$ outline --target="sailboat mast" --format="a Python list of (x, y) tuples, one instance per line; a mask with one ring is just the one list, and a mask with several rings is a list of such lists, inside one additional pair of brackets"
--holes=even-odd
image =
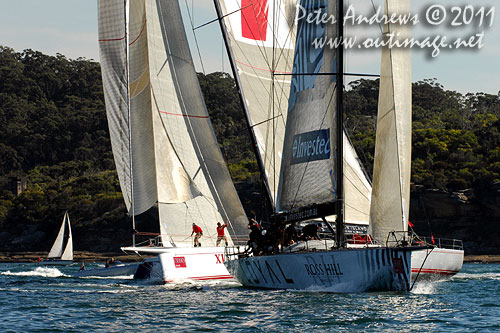
[[(339, 248), (344, 246), (344, 204), (343, 181), (343, 81), (344, 49), (342, 43), (337, 50), (337, 103), (336, 126), (336, 150), (337, 154), (336, 159), (336, 191), (337, 195), (336, 208), (337, 215), (336, 222), (336, 241)], [(343, 16), (344, 0), (339, 0), (338, 5), (338, 38), (343, 44), (344, 31), (343, 22), (344, 14)]]
[(129, 31), (128, 27), (129, 17), (129, 0), (124, 0), (124, 13), (125, 21), (124, 19), (125, 41), (125, 66), (127, 97), (128, 124), (129, 138), (128, 146), (129, 150), (130, 175), (129, 173), (130, 181), (130, 193), (131, 207), (130, 211), (132, 219), (132, 226), (133, 234), (132, 238), (133, 246), (135, 246), (135, 217), (134, 200), (133, 169), (132, 146), (132, 131), (131, 118), (130, 97), (129, 84), (130, 80), (129, 73)]
[(256, 157), (264, 186), (267, 193), (267, 199), (270, 206), (274, 208), (273, 204), (274, 202), (268, 182), (265, 173), (264, 163), (260, 154), (256, 138), (253, 131), (248, 109), (245, 100), (240, 79), (232, 50), (229, 43), (229, 39), (223, 20), (223, 14), (218, 0), (214, 0), (214, 4), (216, 11), (225, 46), (231, 68), (240, 99), (240, 103), (244, 111), (245, 119), (252, 143), (254, 153)]

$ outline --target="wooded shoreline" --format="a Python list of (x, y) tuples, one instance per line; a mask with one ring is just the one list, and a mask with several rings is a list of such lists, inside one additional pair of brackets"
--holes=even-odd
[[(143, 258), (150, 257), (152, 256), (143, 256), (141, 257), (135, 254), (126, 254), (122, 252), (97, 252), (75, 251), (74, 256), (74, 262), (104, 262), (108, 259), (112, 258), (124, 262), (130, 262), (139, 261)], [(23, 263), (38, 262), (38, 257), (43, 259), (47, 256), (47, 252), (0, 252), (0, 263)], [(485, 264), (490, 263), (500, 263), (500, 255), (468, 255), (464, 257), (464, 263), (481, 263)]]

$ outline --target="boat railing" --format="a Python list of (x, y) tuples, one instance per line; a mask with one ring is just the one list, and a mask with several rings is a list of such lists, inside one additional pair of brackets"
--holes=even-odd
[(137, 247), (161, 247), (162, 245), (162, 240), (161, 235), (159, 235), (153, 238), (150, 238), (135, 245)]
[(441, 238), (425, 237), (420, 237), (420, 238), (424, 243), (424, 244), (433, 246), (446, 249), (461, 250), (463, 250), (463, 244), (462, 240), (452, 239)]
[(441, 248), (446, 249), (463, 250), (463, 244), (462, 240), (454, 239), (439, 238), (429, 237), (421, 237), (411, 231), (394, 231), (389, 233), (386, 242), (386, 246), (390, 247), (399, 246), (428, 246)]

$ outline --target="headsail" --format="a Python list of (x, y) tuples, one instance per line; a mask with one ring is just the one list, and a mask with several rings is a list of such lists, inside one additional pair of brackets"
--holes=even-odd
[(344, 188), (345, 215), (345, 223), (354, 224), (363, 224), (368, 225), (370, 216), (371, 186), (369, 179), (363, 169), (353, 146), (352, 145), (345, 132), (344, 133), (344, 162), (343, 166)]
[(67, 242), (64, 250), (61, 256), (61, 260), (68, 260), (72, 261), (73, 259), (73, 245), (72, 236), (71, 225), (68, 212), (66, 212), (65, 215), (65, 220), (67, 224), (68, 230)]
[(220, 5), (224, 19), (225, 27), (238, 72), (234, 74), (241, 84), (241, 93), (245, 100), (247, 115), (250, 121), (250, 125), (256, 140), (259, 156), (257, 156), (261, 161), (273, 205), (275, 205), (280, 171), (291, 78), (296, 30), (295, 20), (297, 0), (216, 0)]
[[(163, 244), (190, 245), (191, 224), (195, 223), (202, 227), (207, 241), (215, 244), (217, 222), (230, 221), (229, 232), (231, 236), (245, 234), (247, 221), (217, 143), (200, 89), (187, 41), (177, 0), (139, 0), (130, 2), (128, 11), (127, 2), (106, 0), (99, 3), (99, 35), (107, 111), (115, 159), (122, 188), (129, 212), (139, 214), (157, 203)], [(124, 44), (120, 38), (113, 38), (113, 34), (129, 30), (129, 42)], [(129, 13), (128, 20), (117, 19), (124, 10)], [(130, 105), (130, 113), (125, 112), (127, 99)], [(128, 139), (131, 152), (126, 152)], [(130, 162), (124, 157), (131, 153)], [(133, 175), (131, 185), (129, 173)], [(127, 197), (132, 191), (134, 196)]]
[[(411, 78), (411, 63), (410, 50), (401, 48), (383, 48), (382, 57), (380, 87), (376, 137), (372, 195), (370, 215), (370, 227), (372, 236), (378, 241), (385, 242), (390, 231), (406, 231), (408, 227), (410, 187), (411, 159), (411, 113), (412, 109)], [(401, 14), (410, 12), (410, 0), (386, 0), (386, 13), (396, 13)], [(392, 24), (384, 25), (384, 35), (395, 33), (401, 40), (409, 36), (409, 27)]]
[[(336, 199), (336, 190), (334, 170), (335, 160), (335, 141), (336, 77), (332, 74), (336, 71), (335, 62), (336, 50), (331, 48), (313, 48), (313, 42), (314, 38), (331, 37), (337, 36), (336, 26), (329, 24), (310, 24), (305, 20), (300, 20), (298, 25), (292, 81), (287, 118), (286, 129), (279, 187), (277, 211), (289, 210), (314, 204), (330, 203)], [(300, 5), (309, 12), (316, 10), (335, 15), (337, 11), (336, 4), (324, 0), (309, 1), (303, 0)], [(329, 73), (333, 75), (323, 75)]]
[[(57, 236), (55, 241), (48, 255), (47, 259), (52, 259), (73, 260), (73, 251), (71, 229), (70, 224), (69, 217), (67, 212), (65, 212), (63, 220)], [(66, 224), (68, 225), (68, 229), (66, 229)], [(65, 239), (67, 240), (65, 244)]]

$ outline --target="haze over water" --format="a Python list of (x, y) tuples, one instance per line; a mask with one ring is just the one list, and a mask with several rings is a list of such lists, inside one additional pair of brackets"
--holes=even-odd
[(35, 331), (39, 330), (86, 331), (163, 331), (172, 329), (183, 330), (268, 331), (302, 330), (323, 331), (327, 330), (410, 331), (500, 331), (500, 264), (466, 264), (458, 275), (447, 281), (432, 283), (418, 283), (411, 293), (369, 293), (337, 294), (322, 290), (308, 292), (248, 289), (241, 287), (236, 281), (212, 282), (186, 282), (174, 285), (159, 285), (124, 277), (114, 279), (74, 278), (70, 275), (78, 270), (78, 264), (69, 267), (57, 268), (40, 267), (36, 264), (0, 264), (0, 331)]

